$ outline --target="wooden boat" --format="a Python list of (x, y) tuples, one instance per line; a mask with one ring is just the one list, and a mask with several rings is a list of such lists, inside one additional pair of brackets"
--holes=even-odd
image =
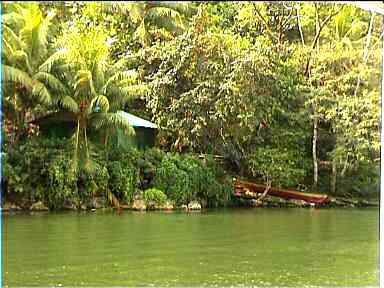
[[(330, 202), (331, 200), (328, 195), (322, 194), (316, 194), (299, 192), (294, 190), (280, 189), (281, 188), (270, 187), (267, 193), (267, 195), (278, 197), (288, 200), (290, 199), (301, 200), (309, 203), (320, 204), (325, 204)], [(267, 186), (251, 182), (238, 180), (234, 180), (235, 196), (243, 198), (253, 199), (257, 199), (260, 195), (260, 194), (264, 193), (267, 188)]]

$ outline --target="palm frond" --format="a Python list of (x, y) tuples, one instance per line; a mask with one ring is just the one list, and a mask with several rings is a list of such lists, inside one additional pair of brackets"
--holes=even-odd
[(125, 58), (121, 58), (112, 65), (112, 71), (116, 71), (123, 70), (126, 66), (128, 63), (127, 59)]
[(95, 113), (91, 119), (92, 119), (92, 123), (96, 129), (107, 128), (107, 129), (114, 128), (119, 128), (123, 130), (127, 135), (135, 135), (135, 131), (133, 127), (132, 127), (127, 119), (120, 114), (118, 113)]
[(45, 86), (45, 85), (40, 82), (35, 82), (32, 88), (32, 92), (31, 90), (32, 95), (38, 101), (43, 104), (50, 104), (52, 100), (51, 96), (48, 90)]
[(33, 43), (33, 38), (32, 31), (33, 27), (29, 26), (24, 26), (23, 29), (21, 29), (19, 33), (20, 35), (20, 39), (22, 40), (23, 44), (23, 49), (27, 50), (27, 48), (32, 56), (32, 50), (36, 50), (36, 48), (32, 47)]
[(104, 1), (100, 3), (102, 12), (111, 13), (117, 13), (125, 15), (129, 15), (134, 7), (134, 3), (128, 3), (124, 1), (118, 1), (112, 2)]
[(92, 73), (88, 70), (79, 70), (76, 74), (76, 82), (74, 87), (76, 91), (77, 94), (83, 94), (83, 96), (94, 95), (96, 95), (95, 89), (93, 83)]
[(110, 110), (112, 111), (116, 111), (121, 109), (124, 108), (125, 104), (129, 102), (131, 100), (146, 95), (146, 94), (149, 90), (146, 84), (136, 84), (138, 85), (133, 85), (126, 87), (121, 88), (121, 87), (113, 85), (110, 86), (108, 90), (108, 97), (110, 100), (111, 105), (110, 106)]
[(14, 51), (13, 58), (17, 61), (23, 61), (27, 70), (29, 74), (33, 74), (33, 70), (31, 64), (29, 60), (29, 57), (25, 51), (21, 50), (16, 50), (18, 51)]
[(2, 47), (1, 52), (4, 58), (5, 61), (6, 59), (9, 63), (9, 64), (14, 62), (14, 58), (13, 56), (15, 52), (11, 44), (3, 38), (2, 41)]
[(64, 62), (64, 61), (66, 58), (68, 53), (67, 50), (63, 49), (61, 49), (50, 56), (44, 63), (39, 66), (39, 71), (48, 72), (48, 73), (51, 72), (53, 66), (59, 62)]
[(24, 17), (18, 13), (16, 12), (12, 12), (8, 13), (1, 15), (1, 21), (3, 24), (12, 25), (20, 25), (20, 23), (24, 21)]
[(99, 63), (95, 63), (94, 67), (93, 72), (94, 85), (96, 90), (101, 90), (103, 86), (105, 79), (104, 66), (102, 63), (98, 62)]
[(3, 40), (5, 40), (13, 45), (13, 49), (20, 49), (23, 47), (23, 43), (22, 41), (13, 30), (6, 25), (2, 25), (3, 33)]
[(149, 20), (157, 26), (161, 28), (165, 28), (167, 30), (171, 31), (175, 31), (179, 28), (180, 29), (184, 28), (183, 25), (182, 17), (181, 17), (180, 13), (173, 9), (165, 7), (154, 7), (148, 12), (148, 16)]
[(137, 85), (132, 85), (125, 87), (121, 89), (123, 92), (126, 98), (128, 98), (144, 96), (149, 92), (149, 88), (147, 84), (135, 84)]
[[(28, 52), (31, 58), (31, 62), (38, 62), (46, 52), (46, 39), (42, 43), (40, 42), (41, 38), (39, 36), (40, 29), (43, 24), (44, 18), (42, 12), (39, 8), (39, 6), (34, 3), (30, 3), (32, 4), (27, 6), (24, 13), (25, 24), (20, 31), (20, 37), (25, 44), (26, 45), (25, 49), (28, 49)], [(45, 29), (43, 26), (43, 30)]]
[(196, 11), (196, 10), (191, 3), (192, 2), (184, 1), (161, 1), (160, 3), (159, 1), (159, 6), (166, 7), (178, 12), (179, 12), (179, 14), (183, 16), (188, 17), (192, 16)]
[(145, 14), (145, 3), (135, 2), (137, 3), (130, 3), (122, 4), (119, 6), (119, 10), (127, 15), (129, 15), (132, 20), (134, 23), (138, 23), (142, 21)]
[(52, 74), (45, 72), (37, 72), (33, 77), (33, 79), (39, 80), (41, 82), (45, 83), (45, 85), (53, 89), (57, 92), (62, 93), (66, 93), (67, 91), (67, 89), (63, 83)]
[(42, 19), (39, 26), (38, 27), (37, 31), (36, 36), (39, 48), (42, 49), (46, 50), (47, 48), (48, 40), (48, 36), (49, 28), (51, 24), (52, 19), (55, 17), (55, 13), (51, 13), (46, 16), (47, 17), (42, 18)]
[(179, 12), (171, 8), (163, 6), (157, 6), (159, 7), (154, 7), (149, 10), (148, 13), (148, 17), (159, 17), (170, 18), (173, 20), (178, 21), (178, 18), (179, 20), (181, 16)]
[(74, 71), (77, 69), (76, 64), (72, 63), (56, 63), (51, 69), (50, 73), (61, 79), (65, 79), (67, 88), (68, 87), (73, 88), (70, 83), (74, 82), (75, 81), (74, 78), (75, 76), (73, 72)]
[(64, 96), (63, 98), (59, 100), (59, 105), (60, 105), (66, 109), (74, 113), (78, 113), (79, 112), (79, 108), (78, 104), (72, 97), (68, 96)]
[(33, 85), (33, 81), (29, 75), (25, 72), (19, 69), (6, 65), (2, 64), (3, 73), (2, 82), (12, 82), (21, 85), (29, 90), (32, 90)]
[(130, 70), (126, 71), (120, 71), (111, 76), (106, 82), (102, 88), (103, 93), (107, 93), (107, 91), (110, 85), (115, 84), (119, 84), (123, 85), (126, 84), (131, 84), (135, 83), (138, 77), (138, 74), (136, 70)]
[(89, 113), (95, 112), (95, 110), (96, 110), (100, 109), (101, 110), (96, 112), (101, 112), (104, 113), (109, 111), (109, 101), (107, 97), (103, 95), (99, 95), (93, 98), (89, 107)]

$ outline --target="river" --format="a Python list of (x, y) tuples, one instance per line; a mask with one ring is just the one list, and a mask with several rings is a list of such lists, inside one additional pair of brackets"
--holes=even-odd
[(187, 213), (179, 212), (124, 212), (120, 214), (112, 212), (82, 212), (19, 214), (3, 214), (3, 285), (16, 286), (262, 286), (379, 286), (379, 213), (377, 209), (276, 209), (260, 208), (256, 209), (234, 209)]

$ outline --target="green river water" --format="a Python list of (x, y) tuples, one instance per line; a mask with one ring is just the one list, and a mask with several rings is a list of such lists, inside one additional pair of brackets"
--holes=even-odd
[(249, 209), (217, 210), (190, 213), (174, 212), (169, 213), (159, 212), (144, 213), (127, 211), (122, 213), (106, 212), (11, 214), (3, 215), (3, 285), (16, 286), (262, 286), (349, 286), (378, 286), (379, 276), (379, 213), (377, 209)]

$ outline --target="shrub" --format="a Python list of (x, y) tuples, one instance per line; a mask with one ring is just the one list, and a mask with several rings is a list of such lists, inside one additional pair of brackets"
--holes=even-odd
[(62, 208), (65, 200), (69, 200), (73, 202), (77, 202), (81, 199), (78, 198), (77, 177), (70, 170), (68, 163), (70, 159), (64, 155), (61, 155), (49, 164), (49, 168), (47, 171), (47, 179), (48, 181), (47, 190), (43, 190), (41, 197), (50, 209), (55, 209)]
[(230, 200), (231, 188), (231, 183), (227, 181), (219, 182), (219, 175), (222, 176), (222, 171), (218, 168), (216, 163), (210, 162), (208, 166), (198, 159), (190, 155), (167, 154), (156, 169), (156, 173), (153, 185), (165, 192), (169, 199), (172, 199), (178, 205), (185, 204), (193, 200), (205, 200), (209, 206), (221, 206), (226, 204)]
[(253, 152), (249, 157), (247, 163), (250, 170), (253, 176), (260, 177), (267, 181), (271, 181), (275, 185), (289, 187), (295, 186), (303, 180), (305, 176), (305, 171), (302, 164), (300, 166), (300, 157), (293, 151), (281, 148), (260, 147)]
[(109, 183), (109, 188), (112, 193), (119, 199), (124, 200), (128, 202), (131, 202), (133, 198), (133, 195), (136, 189), (138, 179), (137, 170), (133, 164), (129, 160), (125, 159), (121, 159), (120, 161), (110, 161), (108, 164), (108, 171), (110, 176)]
[(185, 171), (178, 168), (174, 157), (167, 155), (156, 169), (156, 173), (153, 185), (165, 192), (168, 197), (174, 201), (178, 205), (184, 204), (193, 199), (193, 191), (190, 187), (189, 182), (189, 175)]
[(161, 150), (157, 148), (153, 148), (143, 151), (143, 157), (145, 161), (150, 163), (155, 166), (158, 166), (166, 155), (166, 153)]
[(88, 172), (82, 171), (80, 175), (77, 176), (77, 184), (78, 192), (81, 203), (88, 204), (91, 199), (95, 196), (102, 196), (106, 198), (108, 189), (110, 175), (109, 174), (107, 167), (96, 162), (93, 162), (94, 169)]
[[(95, 195), (105, 195), (110, 191), (117, 199), (129, 202), (133, 199), (133, 194), (137, 188), (144, 190), (151, 187), (160, 192), (168, 199), (172, 200), (177, 205), (186, 204), (192, 200), (205, 201), (210, 206), (219, 206), (226, 205), (230, 199), (231, 189), (231, 182), (225, 180), (223, 170), (211, 158), (203, 161), (192, 155), (167, 153), (155, 148), (142, 151), (133, 148), (122, 151), (116, 149), (104, 152), (102, 149), (92, 158), (94, 167), (91, 172), (81, 171), (76, 174), (69, 164), (72, 160), (72, 147), (68, 140), (55, 138), (43, 138), (33, 137), (11, 149), (3, 157), (4, 176), (7, 188), (5, 197), (12, 196), (16, 200), (20, 199), (30, 203), (38, 201), (42, 201), (52, 209), (61, 209), (66, 202), (71, 202), (77, 206), (88, 202)], [(148, 190), (147, 200), (153, 196), (152, 190)], [(161, 201), (165, 197), (159, 196), (157, 200)], [(140, 181), (142, 185), (138, 188)]]
[(155, 188), (151, 188), (144, 191), (142, 196), (147, 205), (152, 202), (154, 202), (158, 205), (164, 204), (166, 202), (167, 198), (167, 196), (160, 190)]
[(6, 195), (20, 198), (29, 202), (40, 201), (44, 201), (50, 208), (60, 208), (65, 199), (71, 199), (77, 196), (76, 182), (74, 177), (69, 172), (70, 153), (66, 147), (69, 147), (67, 140), (56, 138), (47, 138), (31, 137), (26, 142), (22, 142), (17, 146), (8, 148), (6, 155), (3, 159), (4, 168), (4, 177), (7, 183), (7, 188)]

